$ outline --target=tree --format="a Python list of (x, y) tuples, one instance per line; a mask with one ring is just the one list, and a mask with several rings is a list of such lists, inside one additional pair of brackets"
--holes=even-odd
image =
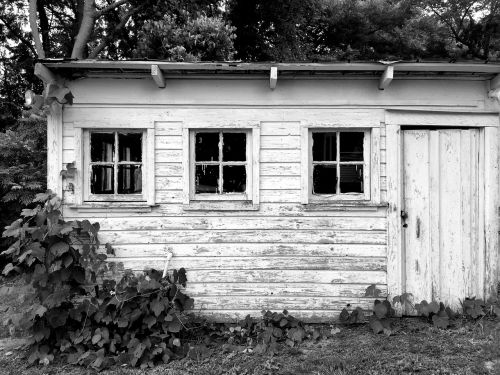
[(448, 52), (452, 57), (465, 57), (482, 59), (483, 60), (500, 58), (500, 0), (456, 0), (452, 1), (448, 0), (425, 0), (421, 2), (420, 6), (435, 15), (436, 19), (446, 27), (449, 33), (448, 39), (452, 41), (453, 45)]

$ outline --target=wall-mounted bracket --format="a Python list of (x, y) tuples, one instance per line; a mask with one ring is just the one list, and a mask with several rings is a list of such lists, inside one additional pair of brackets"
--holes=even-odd
[(392, 65), (388, 65), (380, 79), (379, 84), (379, 90), (384, 90), (389, 86), (393, 79), (394, 73), (394, 66)]
[(163, 73), (159, 67), (158, 65), (151, 65), (151, 75), (153, 79), (156, 83), (159, 88), (165, 88), (166, 86), (165, 77), (164, 79)]
[(271, 67), (270, 72), (270, 89), (273, 90), (276, 88), (278, 76), (278, 68), (276, 67)]
[(490, 81), (490, 89), (488, 93), (488, 97), (500, 103), (500, 74), (498, 74), (497, 76)]

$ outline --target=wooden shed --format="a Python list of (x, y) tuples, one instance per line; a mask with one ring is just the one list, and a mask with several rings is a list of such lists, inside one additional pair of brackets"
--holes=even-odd
[[(101, 224), (101, 240), (115, 246), (117, 259), (136, 271), (149, 267), (163, 269), (169, 251), (173, 254), (168, 268), (186, 267), (188, 280), (187, 291), (195, 299), (196, 309), (219, 320), (260, 314), (261, 309), (286, 310), (304, 319), (322, 321), (332, 319), (348, 304), (369, 309), (374, 299), (365, 297), (366, 288), (375, 283), (385, 297), (412, 292), (417, 302), (422, 299), (442, 301), (457, 309), (464, 297), (485, 298), (492, 294), (498, 281), (499, 131), (500, 65), (465, 63), (335, 63), (315, 64), (183, 63), (140, 61), (44, 61), (35, 66), (37, 75), (47, 83), (71, 89), (75, 103), (52, 106), (48, 124), (48, 187), (63, 197), (65, 219), (87, 218)], [(61, 176), (61, 170), (74, 161), (76, 169), (75, 177)]]

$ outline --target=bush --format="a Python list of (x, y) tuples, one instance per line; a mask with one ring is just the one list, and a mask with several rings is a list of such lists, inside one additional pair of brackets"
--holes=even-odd
[[(127, 270), (118, 282), (108, 276), (116, 274), (116, 263), (106, 262), (107, 256), (98, 251), (100, 245), (98, 239), (99, 223), (91, 224), (88, 220), (68, 222), (63, 220), (60, 210), (60, 199), (48, 192), (37, 195), (34, 201), (39, 203), (35, 208), (22, 210), (23, 218), (16, 220), (4, 231), (3, 236), (13, 238), (14, 242), (4, 254), (12, 261), (3, 269), (4, 276), (14, 272), (24, 272), (28, 281), (36, 292), (37, 303), (13, 321), (22, 328), (32, 330), (30, 363), (50, 363), (55, 355), (62, 354), (70, 364), (79, 364), (101, 369), (116, 363), (128, 363), (133, 366), (150, 367), (159, 362), (166, 362), (185, 353), (186, 347), (181, 341), (185, 330), (183, 310), (193, 307), (193, 300), (181, 292), (180, 287), (186, 283), (185, 269), (181, 269), (165, 277), (158, 271), (149, 270), (138, 276)], [(112, 246), (106, 245), (107, 253), (113, 253)]]

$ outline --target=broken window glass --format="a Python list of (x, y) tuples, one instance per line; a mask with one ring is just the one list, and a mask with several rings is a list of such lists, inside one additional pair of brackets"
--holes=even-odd
[(363, 149), (364, 133), (360, 132), (340, 132), (340, 161), (363, 161)]
[(219, 161), (219, 147), (220, 137), (219, 133), (211, 132), (206, 133), (196, 133), (195, 140), (195, 161)]
[(340, 191), (343, 193), (363, 193), (363, 165), (340, 165)]
[(197, 165), (195, 171), (195, 191), (197, 194), (204, 193), (217, 193), (219, 189), (219, 165)]
[(313, 161), (335, 161), (337, 152), (337, 141), (336, 132), (321, 133), (313, 133)]
[(223, 166), (223, 193), (244, 193), (246, 189), (246, 166)]
[(91, 194), (114, 194), (114, 166), (93, 165), (91, 172)]
[(142, 192), (142, 169), (140, 165), (118, 165), (118, 194), (137, 194)]
[(337, 176), (337, 169), (336, 165), (315, 165), (313, 172), (313, 194), (336, 194)]
[(138, 133), (122, 134), (120, 133), (118, 138), (119, 150), (119, 161), (125, 161), (142, 162), (142, 134)]
[(223, 133), (223, 161), (246, 161), (246, 133)]
[(114, 133), (105, 133), (95, 132), (91, 134), (90, 144), (91, 148), (91, 162), (112, 162), (114, 157), (114, 153), (115, 147), (114, 148), (115, 137)]

